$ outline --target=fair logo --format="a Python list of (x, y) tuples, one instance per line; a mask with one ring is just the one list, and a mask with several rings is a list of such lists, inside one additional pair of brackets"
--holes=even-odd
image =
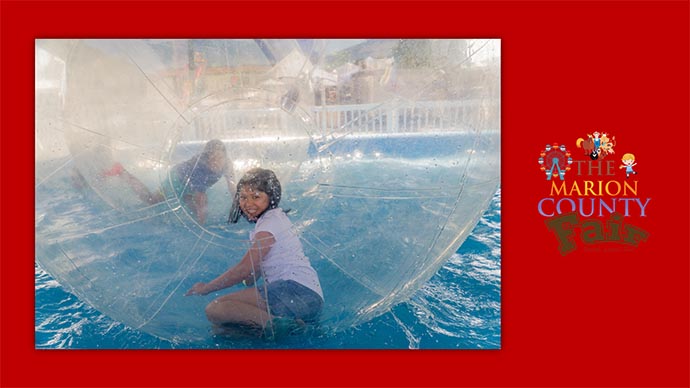
[(647, 207), (651, 199), (641, 196), (637, 168), (637, 159), (633, 152), (618, 153), (615, 136), (595, 131), (585, 137), (578, 138), (572, 143), (575, 147), (572, 153), (566, 145), (557, 143), (549, 144), (541, 151), (538, 161), (541, 170), (545, 175), (547, 186), (547, 196), (540, 199), (537, 205), (537, 211), (545, 220), (546, 226), (558, 242), (558, 250), (564, 256), (580, 247), (590, 250), (610, 251), (632, 249), (648, 239), (649, 233), (635, 225), (635, 221), (647, 216)]

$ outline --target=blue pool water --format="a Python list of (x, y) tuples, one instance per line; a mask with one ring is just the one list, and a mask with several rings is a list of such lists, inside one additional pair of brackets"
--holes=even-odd
[[(460, 248), (434, 276), (406, 302), (396, 305), (388, 312), (366, 323), (337, 333), (312, 331), (297, 335), (283, 337), (274, 341), (256, 340), (230, 341), (210, 335), (205, 343), (192, 345), (195, 349), (240, 348), (375, 349), (498, 349), (501, 345), (501, 252), (500, 247), (501, 193), (499, 189), (492, 199), (491, 204), (470, 236)], [(35, 347), (43, 349), (183, 349), (192, 346), (170, 342), (130, 328), (103, 315), (63, 289), (55, 280), (37, 265), (35, 271)]]

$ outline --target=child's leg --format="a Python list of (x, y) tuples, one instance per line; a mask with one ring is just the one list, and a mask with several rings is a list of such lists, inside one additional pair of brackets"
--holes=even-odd
[(208, 202), (206, 193), (200, 192), (195, 192), (190, 194), (186, 194), (182, 197), (185, 204), (192, 212), (197, 221), (202, 225), (204, 225), (206, 219)]
[(139, 179), (125, 170), (123, 170), (122, 176), (142, 201), (151, 205), (161, 202), (165, 199), (164, 198), (161, 192), (152, 193)]
[(164, 197), (161, 192), (153, 193), (137, 178), (126, 170), (120, 163), (116, 163), (111, 170), (105, 172), (103, 176), (119, 176), (124, 179), (142, 201), (150, 205), (158, 203), (164, 200)]
[(231, 294), (220, 297), (208, 304), (206, 308), (206, 314), (209, 321), (215, 325), (230, 324), (246, 324), (256, 326), (263, 329), (270, 319), (265, 303), (255, 287), (251, 287)]

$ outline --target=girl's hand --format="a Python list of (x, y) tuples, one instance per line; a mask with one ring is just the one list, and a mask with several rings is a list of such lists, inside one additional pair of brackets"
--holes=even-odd
[(190, 290), (189, 289), (185, 295), (185, 296), (198, 295), (206, 295), (209, 293), (206, 289), (206, 283), (202, 282), (201, 282), (194, 284), (194, 285)]

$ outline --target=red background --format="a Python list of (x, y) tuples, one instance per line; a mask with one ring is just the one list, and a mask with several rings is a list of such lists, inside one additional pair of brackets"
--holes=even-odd
[[(2, 160), (1, 360), (0, 386), (224, 386), (228, 385), (339, 386), (689, 386), (688, 256), (688, 101), (688, 2), (485, 2), (277, 3), (231, 4), (216, 2), (5, 2), (1, 2), (2, 96)], [(502, 39), (502, 350), (486, 351), (34, 351), (33, 176), (33, 63), (34, 38), (97, 37), (242, 37), (489, 37)], [(548, 186), (535, 161), (546, 143), (565, 143), (574, 149), (574, 140), (596, 129), (617, 135), (619, 151), (636, 153), (640, 196), (651, 198), (646, 219), (635, 219), (636, 225), (650, 232), (649, 240), (630, 252), (575, 252), (562, 257), (535, 206), (548, 193)]]

